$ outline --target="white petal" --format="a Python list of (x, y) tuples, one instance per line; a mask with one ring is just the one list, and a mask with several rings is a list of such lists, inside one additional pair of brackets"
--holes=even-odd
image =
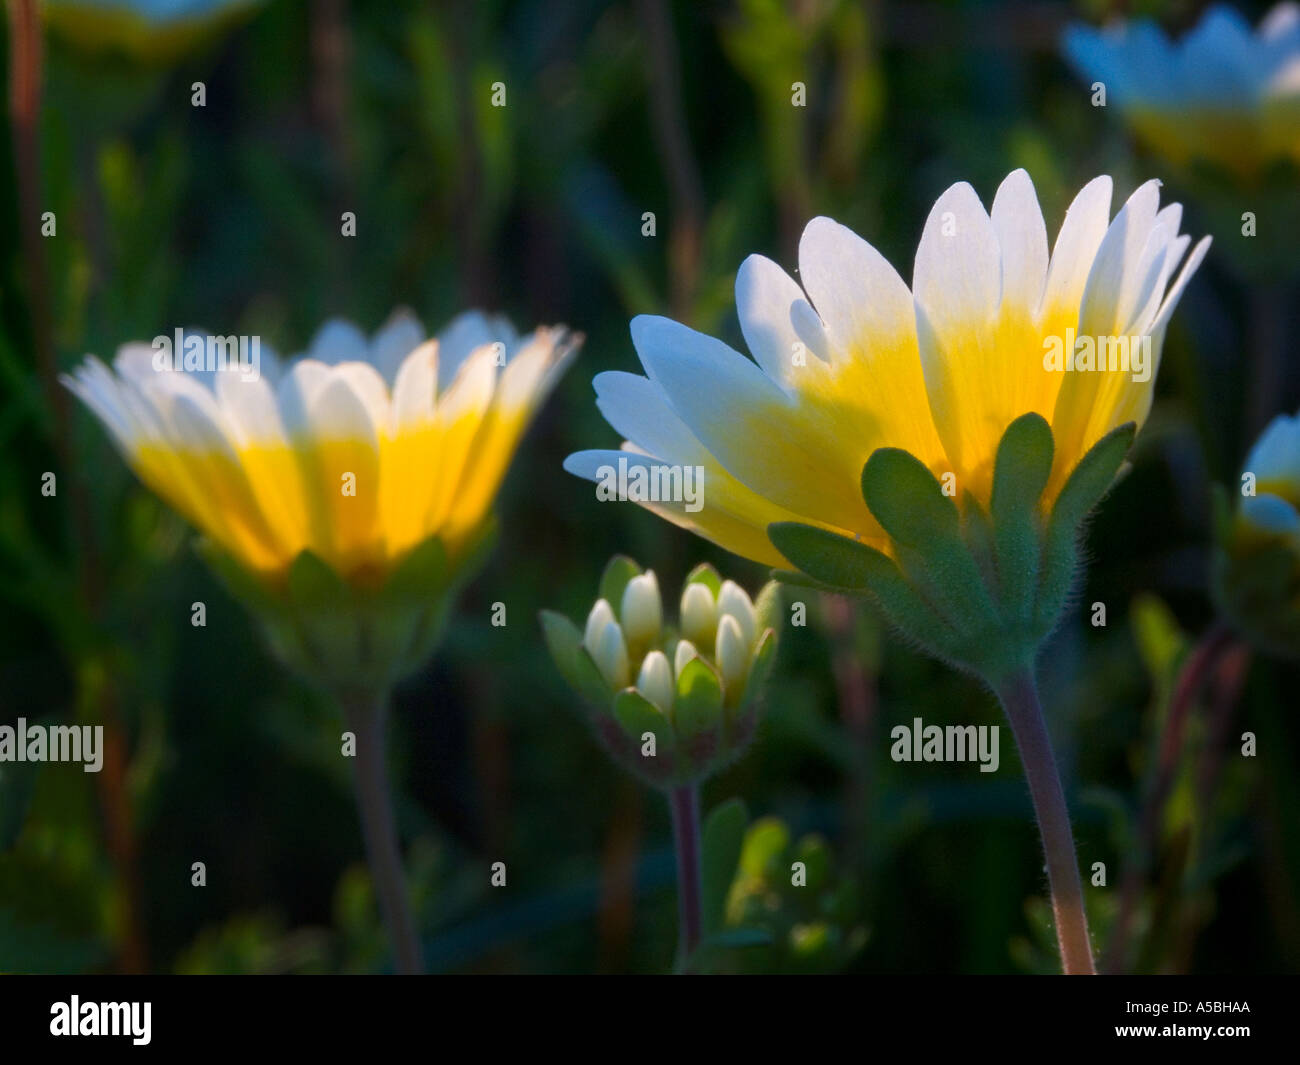
[(392, 397), (393, 432), (397, 434), (407, 429), (419, 427), (431, 423), (434, 417), (439, 355), (437, 341), (430, 340), (418, 345), (402, 362), (395, 375)]
[(328, 320), (320, 327), (310, 343), (306, 356), (328, 365), (334, 365), (347, 361), (365, 361), (369, 352), (369, 345), (363, 333), (351, 322), (338, 318)]
[(1046, 228), (1032, 181), (1026, 171), (1021, 169), (1013, 172), (1002, 182), (995, 197), (991, 212), (991, 221), (1000, 246), (1002, 271), (1002, 301), (1005, 306), (1009, 301), (1030, 316), (1036, 314), (1043, 294), (1049, 258)]
[(1001, 301), (1001, 257), (997, 234), (989, 217), (973, 188), (963, 181), (952, 186), (942, 194), (931, 209), (919, 244), (914, 267), (913, 292), (917, 304), (940, 337), (961, 335), (988, 323)]
[(1112, 186), (1110, 176), (1102, 175), (1092, 180), (1078, 193), (1068, 209), (1054, 245), (1040, 312), (1057, 314), (1063, 310), (1071, 317), (1077, 314), (1096, 252), (1107, 232)]
[(789, 385), (797, 368), (795, 362), (796, 352), (803, 351), (825, 361), (828, 357), (826, 339), (819, 319), (808, 303), (801, 288), (775, 263), (761, 255), (751, 255), (742, 264), (737, 274), (735, 285), (737, 311), (742, 332), (750, 352), (769, 377), (784, 387)]
[(426, 335), (422, 325), (412, 312), (403, 308), (395, 311), (369, 342), (369, 360), (376, 368), (387, 384), (393, 385), (403, 360), (426, 340)]
[(832, 360), (848, 357), (877, 343), (891, 344), (900, 334), (912, 330), (913, 306), (911, 292), (891, 264), (871, 245), (848, 228), (824, 216), (809, 221), (801, 236), (799, 248), (800, 277), (814, 308), (824, 324)]
[(1094, 336), (1117, 336), (1127, 323), (1119, 320), (1122, 315), (1130, 313), (1136, 300), (1135, 291), (1141, 284), (1142, 255), (1151, 236), (1158, 208), (1160, 182), (1154, 178), (1138, 188), (1120, 209), (1097, 250), (1081, 300), (1079, 333)]

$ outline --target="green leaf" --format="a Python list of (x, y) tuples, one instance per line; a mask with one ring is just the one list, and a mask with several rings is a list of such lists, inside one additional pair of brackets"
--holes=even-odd
[(708, 732), (716, 728), (722, 719), (723, 692), (721, 681), (712, 667), (700, 657), (694, 657), (688, 661), (677, 678), (676, 691), (673, 710), (673, 722), (678, 735), (693, 736)]
[(702, 834), (702, 894), (703, 928), (706, 937), (723, 929), (726, 902), (738, 867), (749, 814), (742, 800), (733, 798), (715, 807), (705, 821)]
[(790, 844), (789, 830), (782, 820), (774, 817), (764, 817), (754, 822), (747, 831), (741, 853), (739, 865), (740, 872), (746, 877), (760, 879), (767, 877), (769, 873), (781, 873), (780, 867)]
[(583, 633), (568, 618), (555, 612), (543, 610), (540, 615), (544, 638), (553, 661), (567, 682), (580, 696), (600, 710), (608, 707), (613, 694), (583, 645)]
[(705, 585), (716, 599), (721, 589), (722, 580), (717, 570), (708, 562), (697, 565), (689, 574), (683, 584), (683, 590), (692, 583), (699, 583)]
[(620, 611), (624, 591), (628, 583), (642, 572), (638, 564), (628, 556), (616, 555), (608, 563), (602, 576), (599, 587), (599, 596), (608, 602), (617, 617)]
[(1015, 621), (1028, 622), (1032, 617), (1037, 589), (1041, 555), (1038, 504), (1051, 472), (1054, 448), (1051, 430), (1046, 420), (1036, 413), (1029, 413), (1018, 418), (1009, 425), (999, 444), (995, 467), (991, 509), (1000, 593), (1005, 613)]

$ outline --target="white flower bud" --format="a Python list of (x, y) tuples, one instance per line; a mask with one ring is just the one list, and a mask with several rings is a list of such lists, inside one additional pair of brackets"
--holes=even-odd
[(588, 646), (589, 653), (607, 683), (615, 690), (622, 690), (629, 685), (629, 664), (627, 648), (622, 631), (616, 621), (609, 620), (597, 636), (593, 646)]
[(747, 593), (738, 585), (728, 579), (721, 586), (718, 598), (718, 608), (720, 615), (729, 615), (735, 618), (738, 623), (746, 651), (752, 649), (757, 633), (757, 618), (753, 603)]
[(608, 623), (617, 621), (609, 602), (602, 598), (593, 605), (586, 622), (583, 642), (588, 651), (594, 654), (600, 636)]
[(701, 583), (695, 582), (687, 585), (682, 594), (680, 606), (680, 620), (682, 633), (685, 638), (697, 644), (708, 646), (714, 639), (718, 615), (717, 605), (709, 588)]
[(674, 675), (679, 677), (686, 664), (693, 658), (698, 657), (698, 653), (691, 641), (683, 639), (679, 641), (676, 647), (674, 659)]
[(716, 649), (716, 662), (723, 681), (724, 695), (728, 703), (732, 703), (742, 691), (747, 678), (751, 662), (751, 653), (735, 615), (727, 614), (721, 618), (718, 627)]
[(642, 664), (636, 686), (644, 696), (666, 715), (671, 712), (674, 694), (674, 684), (673, 671), (665, 654), (661, 651), (656, 650), (649, 653)]
[(621, 622), (628, 643), (632, 645), (644, 645), (658, 641), (662, 623), (662, 604), (656, 577), (652, 570), (629, 580), (623, 595), (620, 613)]

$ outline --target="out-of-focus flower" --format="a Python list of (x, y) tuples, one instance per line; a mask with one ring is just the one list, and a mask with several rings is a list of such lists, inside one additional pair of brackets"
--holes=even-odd
[(1237, 11), (1225, 6), (1210, 7), (1198, 25), (1179, 42), (1171, 42), (1151, 20), (1121, 21), (1102, 30), (1076, 24), (1065, 31), (1064, 51), (1085, 79), (1104, 84), (1108, 102), (1117, 105), (1138, 138), (1178, 168), (1205, 162), (1244, 179), (1255, 179), (1273, 162), (1284, 159), (1300, 165), (1300, 5), (1288, 2), (1276, 5), (1254, 32)]
[(616, 761), (643, 779), (663, 789), (681, 788), (716, 772), (744, 752), (757, 726), (759, 697), (775, 652), (778, 602), (777, 586), (772, 582), (761, 592), (757, 606), (737, 584), (723, 580), (711, 566), (701, 564), (688, 577), (681, 596), (682, 628), (665, 625), (657, 579), (652, 571), (642, 573), (634, 561), (618, 556), (608, 564), (597, 598), (582, 629), (560, 614), (544, 610), (541, 620), (549, 649), (562, 674), (588, 706), (596, 735)]
[(150, 61), (169, 61), (184, 53), (224, 27), (241, 19), (262, 4), (265, 0), (43, 0), (41, 7), (45, 20), (52, 30), (86, 51), (118, 51)]
[(415, 668), (428, 653), (450, 588), (469, 573), (492, 528), (491, 505), (522, 433), (575, 347), (562, 329), (544, 327), (522, 338), (502, 319), (467, 312), (431, 341), (413, 315), (400, 311), (369, 341), (354, 325), (336, 319), (322, 326), (307, 351), (282, 367), (273, 353), (246, 337), (238, 359), (222, 339), (190, 333), (177, 345), (128, 344), (118, 351), (112, 370), (92, 356), (64, 382), (95, 412), (138, 477), (205, 535), (204, 554), (267, 624), (275, 647), (290, 663), (319, 682), (373, 686)]
[(1267, 428), (1251, 450), (1242, 473), (1240, 503), (1234, 514), (1224, 501), (1219, 509), (1213, 587), (1216, 601), (1238, 629), (1253, 642), (1271, 652), (1291, 658), (1300, 657), (1300, 415), (1277, 417)]

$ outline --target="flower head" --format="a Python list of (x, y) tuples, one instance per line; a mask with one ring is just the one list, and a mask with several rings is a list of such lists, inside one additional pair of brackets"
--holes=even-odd
[(568, 683), (585, 699), (596, 734), (609, 753), (626, 768), (658, 787), (672, 787), (702, 779), (738, 756), (752, 738), (757, 722), (758, 698), (776, 650), (777, 585), (769, 584), (756, 603), (732, 581), (723, 581), (711, 566), (701, 564), (688, 576), (680, 598), (680, 626), (665, 625), (658, 583), (653, 571), (642, 572), (633, 560), (618, 556), (607, 566), (598, 597), (581, 628), (561, 615), (545, 610), (541, 617), (549, 650)]
[(1064, 50), (1084, 77), (1105, 84), (1109, 101), (1117, 104), (1139, 139), (1177, 166), (1206, 162), (1240, 177), (1253, 178), (1274, 159), (1300, 164), (1300, 5), (1288, 2), (1276, 5), (1254, 32), (1234, 9), (1219, 5), (1210, 8), (1196, 27), (1179, 42), (1171, 42), (1152, 21), (1119, 22), (1102, 30), (1073, 25), (1064, 36)]
[[(347, 639), (375, 637), (355, 630), (352, 620), (371, 608), (390, 617), (393, 597), (427, 601), (466, 571), (490, 530), (492, 503), (523, 431), (575, 348), (562, 329), (543, 327), (522, 338), (503, 320), (473, 312), (457, 317), (437, 339), (428, 339), (414, 316), (400, 311), (369, 340), (350, 323), (333, 319), (319, 330), (307, 351), (283, 364), (258, 339), (183, 335), (177, 343), (129, 344), (119, 350), (111, 370), (93, 356), (64, 381), (103, 422), (124, 458), (141, 480), (204, 534), (206, 553), (244, 598), (290, 620), (277, 644), (302, 642), (304, 624), (320, 627), (337, 612)], [(336, 640), (316, 631), (306, 641), (319, 647), (306, 663), (301, 648), (285, 655), (315, 675), (333, 655), (341, 672), (354, 667), (358, 652), (339, 654)], [(394, 665), (379, 654), (379, 670)]]
[(1300, 414), (1277, 417), (1259, 438), (1247, 458), (1242, 475), (1240, 504), (1233, 514), (1224, 501), (1219, 508), (1213, 581), (1214, 596), (1222, 609), (1250, 639), (1271, 652), (1293, 658), (1300, 657)]
[(754, 360), (718, 341), (664, 318), (643, 316), (632, 321), (632, 339), (648, 376), (611, 372), (596, 376), (597, 404), (609, 422), (626, 437), (622, 452), (586, 451), (569, 456), (566, 469), (593, 480), (618, 459), (641, 467), (696, 466), (705, 471), (702, 509), (667, 500), (645, 502), (650, 509), (746, 557), (782, 567), (788, 562), (768, 538), (768, 525), (798, 521), (892, 552), (892, 539), (860, 494), (864, 463), (881, 447), (906, 450), (943, 483), (946, 496), (990, 507), (998, 446), (1008, 425), (1027, 412), (1040, 415), (1050, 426), (1056, 452), (1040, 506), (1048, 510), (1088, 449), (1120, 425), (1143, 422), (1150, 407), (1165, 330), (1184, 287), (1208, 248), (1208, 237), (1188, 253), (1190, 238), (1180, 234), (1181, 206), (1159, 206), (1159, 182), (1146, 182), (1110, 220), (1111, 179), (1099, 176), (1077, 194), (1051, 250), (1032, 181), (1020, 170), (1003, 181), (988, 212), (968, 184), (953, 185), (935, 203), (920, 239), (910, 290), (888, 262), (860, 237), (826, 217), (810, 221), (799, 244), (799, 284), (768, 258), (750, 256), (735, 280), (740, 327)]

